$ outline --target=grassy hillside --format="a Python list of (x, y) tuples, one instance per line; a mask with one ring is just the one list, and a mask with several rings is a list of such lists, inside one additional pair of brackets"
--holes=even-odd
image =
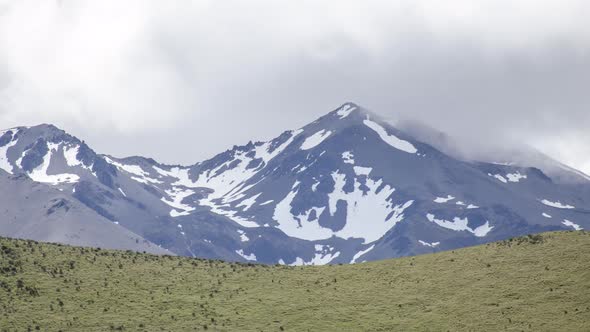
[(437, 254), (344, 266), (298, 267), (248, 265), (174, 257), (36, 243), (32, 241), (0, 239), (0, 331), (30, 330), (67, 331), (187, 331), (196, 330), (247, 331), (316, 331), (320, 330), (363, 331), (417, 330), (430, 331), (482, 330), (537, 331), (590, 331), (590, 234), (586, 232), (557, 232)]

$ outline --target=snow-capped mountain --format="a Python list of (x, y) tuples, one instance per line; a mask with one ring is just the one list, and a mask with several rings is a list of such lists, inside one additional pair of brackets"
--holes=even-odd
[[(100, 220), (105, 228), (114, 227), (109, 233), (134, 233), (153, 248), (155, 244), (176, 254), (241, 261), (288, 264), (352, 263), (450, 249), (498, 240), (524, 234), (561, 229), (590, 228), (590, 182), (574, 170), (563, 170), (575, 174), (581, 181), (564, 183), (553, 180), (539, 168), (461, 160), (446, 154), (394, 127), (353, 103), (347, 103), (300, 129), (288, 131), (269, 141), (237, 146), (210, 159), (190, 166), (165, 165), (143, 157), (118, 158), (97, 154), (83, 142), (50, 125), (0, 131), (0, 178), (5, 182), (25, 182), (28, 187), (42, 187), (45, 194), (31, 202), (26, 189), (15, 194), (2, 185), (2, 205), (11, 204), (20, 208), (7, 209), (0, 230), (1, 235), (40, 238), (38, 234), (24, 232), (16, 233), (6, 225), (16, 218), (24, 224), (23, 210), (40, 207), (58, 194), (64, 201), (84, 208), (77, 227), (85, 227), (86, 219)], [(66, 238), (58, 241), (72, 243)], [(52, 209), (47, 204), (42, 210)]]

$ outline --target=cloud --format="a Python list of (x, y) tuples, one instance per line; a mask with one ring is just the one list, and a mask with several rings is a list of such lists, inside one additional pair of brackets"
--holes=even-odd
[(507, 144), (516, 140), (532, 144), (572, 165), (590, 170), (590, 148), (580, 143), (589, 141), (590, 101), (586, 87), (590, 85), (590, 25), (585, 24), (590, 2), (569, 0), (553, 1), (456, 0), (451, 2), (431, 1), (190, 1), (182, 2), (142, 1), (65, 1), (45, 2), (0, 0), (0, 122), (6, 126), (51, 122), (87, 140), (101, 152), (122, 155), (143, 154), (169, 162), (193, 163), (237, 143), (273, 137), (283, 130), (303, 125), (350, 99), (394, 120), (411, 117), (455, 136), (471, 150), (477, 150), (477, 142)]

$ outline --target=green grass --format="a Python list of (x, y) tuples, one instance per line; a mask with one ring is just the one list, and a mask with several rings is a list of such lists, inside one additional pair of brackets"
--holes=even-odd
[(557, 232), (435, 254), (352, 265), (311, 267), (291, 267), (236, 264), (203, 260), (37, 243), (33, 241), (0, 239), (0, 331), (35, 331), (37, 327), (43, 331), (190, 331), (194, 330), (233, 331), (409, 331), (483, 331), (590, 331), (590, 234), (586, 232)]

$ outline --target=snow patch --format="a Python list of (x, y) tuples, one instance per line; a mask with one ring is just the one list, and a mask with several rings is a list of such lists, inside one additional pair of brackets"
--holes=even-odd
[(355, 173), (360, 176), (361, 175), (363, 175), (368, 176), (372, 170), (372, 168), (371, 167), (367, 167), (355, 166), (353, 168)]
[(235, 211), (227, 210), (206, 199), (199, 200), (199, 204), (204, 206), (208, 206), (213, 213), (225, 216), (226, 217), (243, 227), (250, 228), (260, 227), (261, 226), (257, 223), (242, 217), (235, 215), (238, 213)]
[(195, 210), (195, 208), (181, 202), (185, 199), (185, 198), (195, 193), (193, 190), (187, 189), (182, 189), (177, 187), (173, 187), (172, 189), (164, 191), (171, 200), (167, 199), (168, 198), (162, 196), (161, 201), (174, 208), (170, 212), (170, 216), (175, 217), (187, 215), (191, 212)]
[(64, 152), (63, 154), (68, 166), (73, 167), (77, 166), (82, 165), (82, 162), (77, 159), (77, 155), (79, 152), (79, 145), (76, 145), (73, 147), (64, 148)]
[(373, 249), (375, 245), (374, 244), (367, 248), (368, 249), (362, 250), (360, 251), (355, 254), (350, 262), (352, 264), (356, 263), (357, 259), (359, 258)]
[(509, 173), (504, 175), (498, 174), (492, 174), (488, 173), (488, 176), (492, 176), (498, 180), (503, 183), (507, 183), (509, 182), (516, 183), (520, 182), (520, 180), (528, 178), (526, 174), (521, 174), (520, 172), (516, 172), (514, 173)]
[[(168, 171), (154, 167), (160, 174), (173, 177), (179, 180), (172, 185), (181, 185), (190, 188), (208, 188), (214, 191), (207, 196), (203, 198), (199, 201), (199, 205), (209, 207), (213, 213), (223, 215), (244, 227), (260, 227), (257, 223), (236, 215), (239, 212), (228, 209), (228, 203), (244, 198), (244, 193), (256, 184), (246, 185), (247, 181), (259, 172), (275, 157), (288, 147), (299, 134), (303, 132), (303, 128), (295, 131), (291, 131), (289, 138), (279, 146), (275, 148), (270, 152), (272, 141), (263, 143), (255, 146), (253, 156), (247, 156), (253, 151), (236, 151), (232, 159), (229, 160), (213, 169), (209, 169), (199, 173), (196, 180), (192, 181), (189, 177), (189, 169), (176, 167), (172, 168)], [(260, 167), (247, 169), (248, 164), (255, 159), (262, 159), (262, 163)], [(230, 164), (235, 167), (228, 169)]]
[(47, 174), (47, 171), (50, 165), (51, 158), (54, 152), (58, 151), (60, 144), (51, 143), (47, 143), (48, 150), (44, 157), (41, 165), (40, 165), (29, 173), (29, 176), (32, 180), (37, 182), (48, 183), (52, 185), (57, 185), (63, 183), (75, 183), (79, 181), (79, 176), (75, 174), (70, 174), (66, 173), (60, 174)]
[[(301, 266), (305, 265), (305, 263), (302, 258), (298, 257), (296, 257), (295, 261), (292, 263), (288, 265), (293, 266)], [(282, 259), (278, 262), (281, 264), (285, 265), (285, 263)]]
[(429, 243), (422, 240), (418, 240), (418, 242), (424, 246), (431, 247), (433, 248), (438, 246), (441, 243), (439, 242), (435, 242)]
[(303, 150), (308, 150), (313, 148), (317, 146), (330, 136), (332, 132), (323, 129), (305, 139), (300, 148)]
[(249, 239), (248, 237), (243, 230), (239, 230), (238, 228), (237, 233), (240, 234), (240, 238), (242, 242), (246, 242), (250, 240)]
[[(199, 205), (209, 207), (213, 213), (225, 216), (243, 227), (258, 227), (260, 226), (256, 223), (236, 215), (237, 211), (231, 211), (223, 208), (230, 199), (236, 200), (242, 198), (241, 192), (245, 191), (252, 186), (244, 187), (244, 182), (257, 172), (245, 169), (249, 161), (243, 154), (238, 154), (235, 159), (241, 159), (241, 163), (234, 169), (228, 170), (219, 174), (216, 173), (231, 163), (234, 159), (222, 164), (213, 170), (209, 170), (200, 174), (196, 181), (192, 181), (189, 176), (189, 168), (179, 167), (173, 167), (168, 171), (156, 166), (152, 166), (158, 173), (164, 176), (175, 178), (177, 181), (171, 184), (174, 186), (180, 186), (188, 188), (207, 188), (215, 190), (205, 198), (199, 199)], [(188, 214), (187, 209), (184, 212), (170, 211), (175, 216)], [(277, 148), (277, 150), (284, 149), (287, 142)], [(221, 203), (217, 203), (216, 200), (224, 198)], [(175, 188), (175, 190), (183, 190), (181, 189)], [(292, 141), (293, 137), (288, 141)]]
[[(354, 237), (360, 237), (365, 239), (365, 243), (372, 242), (378, 239), (382, 236), (398, 222), (403, 219), (403, 211), (413, 203), (413, 201), (409, 201), (402, 205), (393, 206), (388, 200), (395, 190), (392, 186), (386, 185), (380, 188), (383, 183), (381, 179), (376, 181), (368, 177), (365, 184), (369, 189), (366, 193), (360, 188), (361, 184), (355, 177), (354, 187), (354, 191), (347, 193), (343, 190), (346, 183), (346, 175), (337, 171), (332, 173), (332, 177), (335, 183), (333, 192), (329, 194), (329, 212), (333, 216), (337, 209), (337, 201), (342, 200), (347, 201), (347, 222), (344, 228), (338, 232), (338, 236), (345, 238)], [(389, 220), (386, 220), (389, 215)]]
[(493, 228), (493, 226), (490, 226), (488, 221), (484, 224), (480, 226), (475, 229), (470, 228), (468, 225), (468, 218), (464, 218), (454, 217), (453, 221), (449, 221), (442, 219), (436, 219), (433, 214), (427, 214), (427, 219), (431, 222), (433, 222), (442, 227), (445, 228), (456, 231), (467, 231), (473, 234), (478, 237), (482, 237), (487, 235)]
[[(447, 197), (436, 197), (433, 201), (440, 204), (446, 203), (456, 198), (457, 197), (455, 197), (451, 195), (447, 195)], [(456, 201), (455, 204), (461, 206), (466, 206), (467, 209), (474, 209), (479, 208), (479, 206), (472, 204), (468, 204), (468, 205), (463, 201)]]
[(524, 174), (519, 173), (521, 172), (515, 172), (517, 173), (512, 173), (506, 174), (506, 178), (507, 178), (509, 182), (513, 182), (517, 183), (522, 179), (526, 179), (528, 175)]
[(316, 216), (320, 216), (326, 207), (314, 207), (295, 217), (291, 212), (291, 203), (298, 193), (299, 188), (294, 186), (284, 199), (276, 205), (273, 219), (279, 223), (277, 227), (289, 236), (312, 241), (327, 239), (334, 235), (344, 239), (353, 238), (363, 238), (367, 244), (380, 238), (399, 222), (403, 220), (403, 211), (413, 204), (413, 199), (402, 204), (396, 205), (389, 200), (395, 189), (388, 185), (383, 184), (382, 180), (366, 179), (365, 184), (368, 190), (361, 189), (361, 183), (355, 178), (354, 188), (352, 192), (346, 193), (343, 189), (346, 183), (345, 179), (346, 175), (336, 172), (331, 174), (335, 182), (334, 191), (328, 195), (329, 200), (328, 205), (329, 212), (332, 216), (336, 213), (338, 200), (343, 200), (347, 202), (346, 213), (347, 219), (344, 228), (335, 232), (330, 229), (320, 226), (317, 218), (309, 221), (310, 211), (315, 210)]
[(455, 199), (455, 197), (451, 195), (449, 195), (445, 198), (446, 197), (436, 197), (434, 200), (435, 203), (440, 203), (438, 204), (446, 203), (451, 200)]
[(124, 164), (115, 161), (105, 156), (105, 160), (109, 163), (117, 167), (118, 169), (136, 176), (131, 176), (131, 179), (141, 183), (147, 184), (151, 183), (156, 184), (162, 184), (163, 182), (149, 177), (150, 174), (144, 170), (138, 165)]
[[(316, 252), (314, 257), (309, 261), (305, 261), (300, 257), (296, 257), (294, 262), (289, 264), (288, 265), (291, 266), (319, 265), (328, 264), (340, 255), (340, 252), (332, 253), (334, 248), (327, 245), (315, 245)], [(284, 261), (283, 259), (279, 259), (278, 263), (282, 265), (287, 265)]]
[(500, 181), (504, 183), (507, 183), (508, 182), (502, 175), (496, 174), (492, 176), (494, 177)]
[(354, 158), (354, 156), (352, 152), (350, 151), (346, 151), (342, 153), (342, 158), (344, 163), (349, 164), (353, 164), (355, 163)]
[(188, 172), (189, 170), (188, 168), (180, 167), (171, 167), (169, 171), (163, 169), (156, 166), (151, 167), (158, 173), (163, 176), (175, 178), (176, 182), (172, 183), (173, 186), (196, 187), (193, 182), (190, 180)]
[(571, 227), (575, 230), (578, 231), (584, 229), (581, 226), (566, 219), (563, 219), (565, 220), (561, 223), (566, 226)]
[(315, 247), (316, 252), (315, 255), (309, 262), (306, 262), (302, 265), (324, 265), (329, 263), (340, 255), (340, 252), (333, 253), (334, 248), (327, 245), (322, 245), (316, 244)]
[(410, 142), (400, 139), (394, 135), (389, 134), (382, 126), (375, 122), (368, 119), (362, 121), (365, 125), (377, 133), (384, 142), (397, 149), (408, 153), (415, 154), (417, 150)]
[(514, 165), (514, 162), (490, 162), (493, 164), (497, 165), (510, 166)]
[(242, 249), (234, 251), (239, 255), (245, 259), (249, 261), (256, 261), (257, 259), (255, 254), (253, 253), (246, 255)]
[(348, 193), (343, 190), (346, 182), (346, 175), (336, 172), (332, 172), (332, 177), (335, 183), (334, 191), (328, 195), (329, 199), (329, 212), (333, 216), (336, 211), (338, 201), (343, 200), (347, 202), (347, 222), (343, 229), (337, 232), (336, 235), (345, 239), (352, 237), (357, 237), (364, 238), (366, 243), (372, 242), (380, 238), (396, 224), (403, 220), (403, 211), (413, 204), (413, 200), (409, 200), (403, 204), (395, 205), (390, 201), (390, 197), (396, 189), (388, 185), (383, 185), (382, 179), (374, 180), (370, 178), (366, 179), (365, 184), (368, 189), (366, 192), (361, 189), (361, 183), (355, 178), (353, 191)]
[(332, 236), (333, 233), (330, 229), (320, 226), (317, 218), (314, 220), (308, 220), (312, 210), (315, 210), (317, 216), (322, 215), (317, 213), (317, 212), (323, 212), (324, 207), (319, 211), (319, 208), (312, 208), (304, 212), (304, 214), (295, 216), (291, 213), (291, 204), (298, 192), (298, 190), (293, 190), (288, 193), (284, 199), (275, 206), (275, 210), (272, 218), (280, 224), (277, 227), (289, 236), (309, 240), (315, 240), (326, 239)]
[(335, 113), (340, 117), (338, 118), (342, 119), (346, 118), (349, 115), (355, 110), (358, 109), (354, 106), (352, 106), (348, 104), (344, 105)]
[(251, 208), (251, 207), (256, 201), (256, 199), (263, 193), (259, 193), (247, 199), (242, 200), (236, 207), (239, 207), (244, 206), (243, 212), (244, 211), (246, 211)]
[(542, 202), (541, 203), (547, 206), (563, 209), (574, 209), (575, 207), (571, 205), (566, 204), (562, 204), (560, 201), (554, 202), (544, 199), (540, 201)]
[[(0, 168), (11, 174), (13, 174), (13, 166), (9, 163), (7, 155), (7, 150), (17, 144), (18, 140), (13, 138), (13, 140), (7, 144), (2, 147), (0, 147)], [(0, 133), (0, 137), (1, 136), (5, 133)]]

